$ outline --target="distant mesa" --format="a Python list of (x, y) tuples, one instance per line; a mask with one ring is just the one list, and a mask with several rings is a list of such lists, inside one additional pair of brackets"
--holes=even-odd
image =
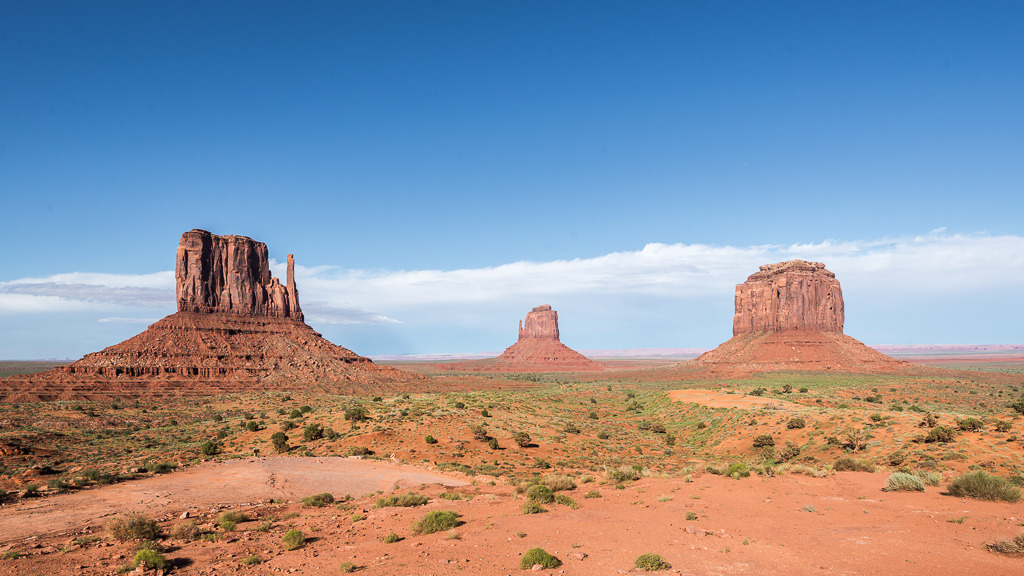
[(748, 373), (781, 370), (829, 370), (845, 372), (878, 373), (904, 372), (910, 364), (885, 355), (844, 334), (845, 308), (839, 281), (822, 263), (793, 260), (762, 266), (743, 283), (736, 286), (733, 338), (696, 358), (692, 362), (724, 377)]
[(294, 258), (288, 254), (286, 285), (270, 276), (267, 245), (244, 236), (220, 236), (199, 229), (183, 233), (177, 252), (175, 276), (178, 312), (162, 319), (137, 336), (42, 374), (18, 376), (0, 380), (0, 400), (19, 401), (189, 395), (279, 389), (308, 389), (336, 393), (386, 392), (411, 381), (424, 381), (424, 377), (377, 364), (327, 340), (304, 323), (294, 276)]
[(508, 348), (497, 358), (486, 360), (464, 362), (444, 367), (451, 369), (463, 370), (521, 372), (570, 371), (598, 371), (606, 369), (604, 364), (594, 361), (564, 345), (560, 341), (557, 312), (547, 304), (534, 307), (527, 315), (524, 321), (519, 321), (518, 341)]

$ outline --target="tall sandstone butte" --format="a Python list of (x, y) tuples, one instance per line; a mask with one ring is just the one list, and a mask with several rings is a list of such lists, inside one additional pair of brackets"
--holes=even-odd
[(287, 258), (287, 286), (282, 286), (279, 280), (270, 276), (267, 245), (247, 237), (234, 235), (218, 236), (204, 230), (194, 229), (182, 235), (177, 252), (175, 276), (178, 312), (229, 313), (247, 316), (262, 316), (290, 318), (300, 321), (304, 320), (294, 279), (294, 258), (290, 253)]
[(873, 373), (907, 372), (910, 364), (885, 355), (844, 334), (845, 308), (839, 281), (822, 263), (795, 260), (765, 265), (736, 287), (733, 338), (693, 360), (689, 365), (722, 377), (777, 370), (826, 370)]
[(115, 397), (160, 396), (280, 389), (311, 389), (340, 393), (385, 392), (415, 382), (420, 390), (434, 387), (422, 376), (375, 364), (371, 360), (326, 340), (305, 323), (294, 278), (294, 258), (289, 254), (286, 285), (270, 276), (267, 245), (243, 236), (220, 236), (199, 229), (183, 233), (177, 252), (175, 269), (177, 312), (162, 319), (134, 337), (46, 373), (13, 377), (0, 381), (0, 400), (19, 401), (62, 399), (103, 399)]
[(760, 270), (736, 287), (733, 336), (748, 332), (778, 332), (788, 330), (807, 330), (842, 333), (845, 319), (844, 303), (840, 285), (834, 274), (826, 269), (823, 263), (794, 260), (785, 262), (760, 266)]
[(524, 321), (520, 321), (517, 342), (505, 350), (497, 359), (508, 367), (539, 371), (548, 370), (604, 370), (604, 365), (589, 359), (560, 342), (557, 311), (545, 304), (533, 308), (527, 315)]

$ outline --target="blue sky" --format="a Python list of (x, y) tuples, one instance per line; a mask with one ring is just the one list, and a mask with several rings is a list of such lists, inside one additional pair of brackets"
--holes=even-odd
[(264, 240), (276, 262), (295, 252), (302, 300), (311, 324), (335, 342), (369, 355), (502, 350), (514, 340), (517, 322), (534, 305), (548, 303), (560, 312), (563, 341), (578, 349), (713, 346), (730, 337), (733, 287), (763, 263), (797, 257), (822, 261), (840, 277), (847, 303), (847, 333), (869, 343), (1022, 343), (1024, 266), (1024, 106), (1024, 5), (1016, 2), (306, 2), (5, 2), (0, 5), (0, 181), (6, 217), (0, 231), (0, 358), (76, 357), (128, 337), (174, 309), (172, 269), (177, 238), (192, 227)]

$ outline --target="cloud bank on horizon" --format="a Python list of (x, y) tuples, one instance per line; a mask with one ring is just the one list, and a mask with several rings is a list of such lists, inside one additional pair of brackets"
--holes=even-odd
[[(449, 270), (350, 270), (328, 265), (296, 266), (296, 276), (307, 321), (337, 343), (371, 355), (411, 353), (427, 354), (497, 350), (511, 343), (512, 326), (535, 304), (550, 303), (562, 314), (563, 340), (581, 349), (622, 349), (642, 347), (711, 347), (730, 336), (733, 287), (764, 264), (793, 259), (821, 261), (840, 278), (847, 304), (847, 333), (871, 343), (1021, 343), (1017, 327), (1005, 328), (1006, 317), (1024, 317), (1020, 301), (1009, 296), (1024, 283), (1024, 237), (1015, 235), (959, 234), (940, 229), (919, 236), (783, 245), (727, 246), (649, 243), (640, 250), (615, 252), (596, 257), (542, 262), (522, 261), (490, 267)], [(94, 349), (59, 349), (42, 334), (37, 343), (25, 338), (28, 325), (65, 325), (67, 332), (128, 338), (143, 324), (175, 310), (173, 270), (141, 274), (69, 273), (0, 282), (0, 314), (8, 324), (26, 328), (2, 332), (7, 357), (73, 357)], [(953, 330), (938, 333), (930, 319), (947, 319)], [(284, 264), (274, 262), (274, 272), (283, 274)], [(970, 341), (950, 340), (958, 333)]]

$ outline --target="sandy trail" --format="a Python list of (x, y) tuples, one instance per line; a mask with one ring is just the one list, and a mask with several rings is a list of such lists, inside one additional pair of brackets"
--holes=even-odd
[(794, 409), (803, 407), (801, 405), (787, 401), (740, 394), (731, 394), (709, 390), (693, 389), (675, 390), (668, 392), (669, 398), (674, 401), (693, 403), (715, 408), (756, 408), (772, 406)]
[(0, 543), (10, 543), (32, 536), (75, 529), (103, 523), (110, 516), (131, 511), (142, 513), (150, 517), (177, 511), (241, 505), (277, 498), (295, 499), (322, 492), (329, 492), (338, 496), (349, 494), (357, 497), (380, 490), (390, 490), (397, 484), (404, 487), (422, 484), (466, 485), (467, 481), (413, 467), (378, 461), (349, 458), (306, 458), (268, 457), (206, 463), (174, 473), (42, 498), (25, 500), (4, 508), (0, 514)]

